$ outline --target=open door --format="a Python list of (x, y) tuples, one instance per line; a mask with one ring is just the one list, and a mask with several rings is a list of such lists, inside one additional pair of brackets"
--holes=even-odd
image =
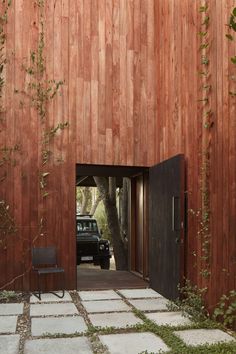
[(170, 299), (176, 299), (179, 295), (177, 287), (184, 275), (184, 191), (184, 155), (178, 155), (150, 168), (149, 173), (149, 219), (150, 251), (150, 266), (149, 270), (150, 282), (150, 286), (162, 295)]

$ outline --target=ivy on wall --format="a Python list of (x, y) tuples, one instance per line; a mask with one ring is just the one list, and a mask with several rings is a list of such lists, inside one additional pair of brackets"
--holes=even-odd
[[(228, 34), (227, 32), (226, 37), (230, 42), (234, 42), (236, 38), (236, 34), (235, 36), (236, 30), (236, 6), (232, 11), (229, 19), (228, 26)], [(234, 73), (229, 76), (232, 88), (230, 89), (229, 94), (232, 97), (236, 97), (236, 78), (235, 74), (236, 64), (236, 55), (233, 55), (230, 59), (231, 64), (235, 65), (234, 66)]]
[[(42, 0), (39, 0), (35, 3), (39, 11), (39, 37), (37, 49), (31, 52), (30, 57), (30, 65), (28, 66), (22, 65), (23, 69), (29, 77), (27, 91), (22, 93), (30, 100), (30, 104), (36, 109), (41, 127), (41, 135), (40, 139), (41, 147), (41, 165), (39, 171), (39, 186), (41, 198), (41, 210), (39, 214), (39, 223), (38, 221), (39, 228), (38, 235), (43, 236), (46, 234), (46, 222), (45, 215), (46, 213), (44, 200), (50, 195), (50, 193), (47, 188), (51, 173), (48, 168), (49, 163), (50, 164), (53, 153), (51, 146), (55, 137), (68, 126), (68, 122), (61, 122), (54, 126), (49, 125), (48, 106), (53, 100), (59, 92), (65, 82), (62, 80), (57, 81), (53, 79), (48, 79), (46, 73), (45, 44), (45, 23), (44, 14), (46, 1)], [(17, 89), (15, 93), (20, 93)]]
[[(1, 0), (0, 29), (0, 133), (5, 130), (6, 116), (6, 108), (4, 104), (4, 90), (6, 82), (5, 81), (5, 70), (7, 62), (6, 51), (6, 27), (8, 19), (8, 15), (9, 9), (11, 5), (11, 0)], [(0, 249), (6, 249), (7, 241), (7, 236), (11, 235), (16, 233), (17, 228), (14, 219), (11, 214), (10, 207), (6, 200), (4, 199), (3, 195), (0, 195)], [(0, 144), (0, 184), (6, 180), (8, 168), (9, 166), (14, 167), (17, 161), (15, 155), (20, 152), (20, 147), (18, 143), (13, 146), (7, 146), (4, 144)]]
[[(19, 240), (27, 242), (28, 246), (24, 247), (24, 254), (22, 258), (24, 263), (23, 267), (24, 271), (20, 274), (11, 279), (0, 288), (2, 289), (13, 284), (16, 280), (25, 276), (31, 270), (31, 265), (28, 261), (32, 245), (36, 243), (37, 239), (41, 236), (46, 236), (46, 223), (47, 206), (45, 202), (50, 193), (47, 189), (50, 177), (53, 171), (48, 165), (53, 163), (52, 157), (53, 153), (52, 148), (53, 140), (65, 129), (70, 125), (66, 121), (60, 122), (54, 126), (50, 126), (48, 111), (48, 106), (58, 94), (64, 83), (63, 80), (56, 81), (52, 79), (48, 79), (46, 74), (45, 43), (45, 9), (46, 1), (42, 0), (36, 0), (34, 6), (38, 9), (39, 23), (39, 33), (37, 46), (35, 50), (32, 50), (28, 59), (29, 65), (22, 64), (22, 69), (25, 73), (26, 77), (25, 81), (27, 84), (25, 90), (20, 90), (16, 87), (13, 94), (20, 96), (19, 104), (22, 109), (26, 105), (28, 105), (36, 110), (39, 121), (41, 134), (39, 139), (40, 159), (40, 164), (38, 172), (38, 184), (41, 198), (38, 202), (38, 229), (37, 234), (33, 235), (33, 240), (26, 240), (19, 235)], [(0, 17), (0, 122), (3, 126), (6, 112), (2, 101), (5, 82), (5, 66), (7, 63), (5, 56), (5, 43), (6, 39), (5, 26), (7, 23), (7, 14), (12, 1), (1, 0), (3, 7), (3, 11)], [(4, 200), (2, 200), (0, 195), (0, 246), (7, 248), (7, 236), (11, 233), (15, 233), (20, 230), (15, 224), (14, 218), (11, 216), (9, 204)], [(6, 166), (13, 168), (16, 162), (15, 154), (21, 152), (20, 144), (15, 144), (15, 146), (9, 147), (4, 146), (0, 147), (0, 168)], [(7, 176), (6, 171), (0, 175), (0, 180), (5, 180)]]
[(210, 274), (211, 238), (210, 219), (211, 210), (210, 199), (210, 175), (211, 153), (211, 131), (214, 125), (213, 114), (211, 106), (211, 96), (212, 88), (210, 70), (211, 63), (210, 60), (210, 56), (211, 44), (209, 32), (210, 22), (210, 13), (209, 4), (206, 0), (199, 9), (201, 21), (201, 28), (199, 32), (200, 42), (199, 50), (200, 54), (200, 63), (201, 69), (199, 72), (201, 79), (201, 90), (202, 96), (199, 100), (202, 104), (201, 110), (202, 130), (201, 164), (201, 197), (200, 220), (200, 225), (198, 233), (201, 241), (201, 268), (200, 273), (204, 278), (208, 278)]

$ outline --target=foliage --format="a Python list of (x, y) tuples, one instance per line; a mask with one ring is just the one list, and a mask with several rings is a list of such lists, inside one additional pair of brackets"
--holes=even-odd
[(15, 146), (7, 146), (5, 145), (0, 148), (0, 168), (4, 169), (0, 176), (0, 182), (2, 182), (6, 179), (7, 175), (7, 171), (8, 171), (7, 167), (10, 166), (15, 167), (17, 163), (16, 153), (17, 154), (19, 154), (21, 150), (20, 145), (18, 144), (13, 145)]
[(208, 345), (208, 344), (196, 347), (186, 346), (182, 341), (174, 332), (174, 331), (190, 329), (203, 329), (218, 328), (218, 325), (214, 323), (209, 321), (199, 322), (195, 322), (190, 325), (186, 326), (178, 326), (174, 327), (168, 326), (159, 326), (150, 320), (146, 318), (145, 314), (141, 311), (134, 309), (134, 314), (143, 321), (143, 323), (130, 327), (137, 332), (151, 332), (158, 336), (167, 344), (170, 349), (168, 353), (173, 354), (209, 354), (235, 354), (236, 345), (234, 342), (228, 343), (219, 343), (215, 345)]
[[(22, 65), (23, 70), (31, 77), (28, 84), (28, 92), (22, 92), (30, 97), (32, 104), (36, 109), (40, 118), (41, 122), (45, 121), (47, 117), (47, 106), (48, 102), (52, 100), (56, 95), (61, 87), (65, 82), (62, 80), (57, 81), (50, 79), (45, 79), (46, 65), (46, 61), (44, 56), (45, 46), (44, 21), (44, 1), (38, 0), (37, 3), (39, 10), (39, 22), (40, 28), (38, 44), (36, 51), (31, 51), (30, 56), (30, 66)], [(18, 94), (18, 89), (14, 91)]]
[[(228, 33), (226, 34), (226, 38), (231, 42), (235, 40), (235, 33), (233, 32), (236, 32), (236, 7), (234, 7), (232, 11), (229, 19), (228, 28)], [(236, 97), (235, 81), (233, 77), (231, 75), (231, 84), (234, 85), (234, 89), (229, 91), (229, 95), (232, 97)], [(235, 65), (234, 66), (235, 68), (236, 62), (236, 57), (235, 55), (230, 58), (230, 62)]]
[(205, 321), (208, 317), (208, 315), (204, 303), (203, 295), (204, 295), (207, 289), (206, 288), (200, 289), (195, 285), (191, 284), (190, 280), (187, 279), (183, 287), (178, 286), (180, 294), (180, 298), (173, 302), (169, 303), (168, 308), (170, 310), (175, 310), (180, 309), (183, 313), (185, 315), (191, 318), (192, 321), (198, 322)]
[(218, 304), (214, 311), (213, 316), (214, 319), (222, 321), (225, 326), (234, 328), (234, 326), (236, 323), (236, 292), (235, 290), (231, 290), (228, 295), (222, 295)]
[(1, 291), (0, 292), (0, 302), (5, 301), (3, 302), (7, 302), (9, 301), (13, 298), (15, 298), (16, 294), (14, 291), (10, 291), (5, 290)]
[(82, 214), (83, 214), (82, 209), (83, 209), (83, 205), (86, 205), (86, 213), (90, 214), (90, 211), (92, 207), (92, 197), (93, 189), (92, 187), (88, 187), (78, 186), (76, 189), (76, 199), (79, 213)]
[(44, 131), (42, 135), (42, 148), (41, 153), (42, 165), (45, 165), (48, 161), (49, 163), (50, 156), (52, 155), (52, 151), (50, 149), (50, 144), (53, 139), (59, 132), (60, 131), (62, 131), (69, 126), (68, 122), (61, 122), (63, 123), (58, 123), (55, 127), (51, 127), (50, 129)]
[(10, 7), (11, 3), (11, 0), (5, 1), (7, 0), (2, 0), (1, 3), (2, 8), (3, 6), (3, 11), (1, 15), (0, 16), (0, 113), (4, 112), (4, 108), (2, 104), (3, 90), (5, 84), (4, 71), (5, 66), (7, 62), (7, 60), (5, 56), (4, 51), (6, 39), (6, 35), (4, 27), (6, 25), (8, 17), (8, 11)]
[(9, 204), (8, 206), (4, 200), (1, 200), (0, 203), (0, 248), (6, 248), (6, 238), (8, 235), (15, 234), (17, 230), (14, 219), (13, 218), (10, 213), (9, 208), (10, 210)]
[[(44, 0), (37, 0), (36, 4), (37, 4), (39, 12), (39, 38), (36, 50), (31, 51), (29, 61), (30, 62), (29, 66), (23, 65), (23, 69), (29, 77), (27, 88), (24, 92), (20, 92), (25, 95), (25, 97), (30, 99), (30, 104), (36, 109), (42, 126), (41, 141), (41, 168), (39, 172), (39, 184), (42, 200), (45, 200), (50, 194), (46, 189), (51, 174), (48, 170), (45, 165), (50, 162), (50, 159), (53, 154), (51, 147), (51, 143), (58, 133), (69, 126), (68, 122), (60, 122), (55, 126), (49, 126), (48, 119), (48, 103), (53, 100), (58, 93), (60, 88), (63, 86), (64, 82), (63, 80), (56, 81), (52, 79), (48, 79), (46, 75), (46, 62), (44, 54), (45, 50), (44, 10), (45, 4)], [(44, 216), (39, 212), (40, 223), (39, 224), (39, 234), (44, 235), (43, 231), (45, 223)], [(18, 93), (17, 89), (14, 93)]]
[(210, 11), (208, 1), (204, 1), (206, 2), (200, 6), (199, 11), (201, 14), (201, 29), (198, 33), (200, 37), (200, 44), (199, 49), (201, 57), (200, 61), (201, 69), (199, 73), (202, 81), (202, 97), (197, 101), (202, 103), (202, 124), (203, 128), (202, 139), (201, 166), (201, 207), (199, 208), (201, 217), (199, 220), (199, 228), (198, 235), (201, 241), (201, 275), (205, 278), (209, 278), (210, 274), (211, 235), (210, 224), (211, 205), (210, 204), (210, 186), (209, 182), (210, 178), (211, 148), (211, 129), (214, 127), (213, 114), (211, 107), (211, 97), (210, 97), (212, 86), (210, 80), (211, 77), (210, 72), (211, 61), (210, 63), (210, 55), (211, 43), (209, 37), (208, 29), (211, 23), (210, 20)]

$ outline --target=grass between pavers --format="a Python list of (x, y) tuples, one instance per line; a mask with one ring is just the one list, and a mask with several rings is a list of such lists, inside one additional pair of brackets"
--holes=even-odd
[[(150, 320), (146, 318), (144, 314), (140, 311), (134, 310), (135, 315), (142, 319), (144, 323), (125, 327), (127, 328), (103, 327), (96, 327), (89, 324), (88, 330), (82, 333), (75, 333), (71, 335), (54, 334), (54, 335), (46, 334), (42, 337), (53, 338), (67, 338), (79, 336), (84, 336), (89, 337), (92, 344), (92, 349), (95, 354), (103, 353), (103, 354), (107, 353), (107, 348), (101, 344), (98, 338), (99, 335), (134, 333), (141, 332), (150, 332), (161, 338), (170, 349), (169, 354), (189, 354), (191, 353), (196, 354), (200, 353), (205, 354), (236, 354), (236, 343), (220, 343), (212, 345), (204, 345), (195, 347), (186, 345), (181, 339), (174, 334), (174, 331), (192, 329), (222, 329), (222, 326), (209, 320), (202, 322), (193, 324), (186, 326), (177, 326), (173, 327), (167, 326), (159, 326)], [(149, 352), (142, 352), (146, 354), (153, 354)]]
[[(220, 324), (212, 321), (208, 319), (201, 322), (193, 322), (192, 324), (184, 326), (177, 326), (173, 327), (169, 326), (159, 326), (145, 316), (145, 313), (131, 306), (135, 315), (143, 321), (143, 323), (132, 326), (128, 326), (124, 328), (106, 327), (102, 328), (93, 326), (90, 321), (86, 312), (81, 303), (81, 301), (76, 291), (70, 291), (73, 303), (78, 307), (79, 314), (83, 316), (88, 327), (88, 330), (83, 333), (79, 332), (72, 334), (46, 334), (36, 338), (70, 338), (84, 336), (88, 337), (91, 343), (92, 349), (94, 354), (108, 354), (108, 350), (99, 340), (98, 336), (104, 334), (110, 334), (142, 332), (150, 332), (161, 338), (170, 349), (168, 353), (173, 354), (206, 354), (236, 354), (236, 343), (233, 342), (229, 343), (220, 343), (213, 345), (205, 345), (194, 347), (188, 346), (178, 337), (174, 333), (174, 331), (192, 329), (220, 329), (225, 331), (225, 328)], [(25, 339), (33, 339), (30, 334), (29, 311), (29, 304), (25, 303), (24, 317), (22, 315), (22, 325), (18, 327), (17, 333), (20, 333), (23, 328), (23, 337), (21, 342), (21, 346), (19, 354), (23, 354), (23, 347)], [(236, 334), (232, 332), (231, 335), (236, 339)], [(144, 351), (143, 354), (153, 354)]]
[(193, 322), (192, 324), (184, 326), (159, 326), (152, 321), (147, 318), (143, 312), (135, 309), (133, 312), (138, 317), (143, 320), (144, 324), (135, 326), (138, 331), (143, 331), (143, 330), (151, 332), (160, 337), (171, 350), (169, 353), (174, 354), (206, 353), (219, 354), (236, 354), (236, 342), (226, 343), (219, 343), (215, 345), (204, 345), (195, 347), (191, 346), (187, 346), (179, 337), (174, 334), (174, 331), (182, 330), (195, 329), (219, 329), (224, 330), (223, 326), (220, 324), (207, 319), (201, 322)]

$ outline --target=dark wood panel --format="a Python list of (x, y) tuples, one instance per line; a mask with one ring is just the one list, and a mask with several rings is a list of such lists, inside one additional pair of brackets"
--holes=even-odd
[(184, 155), (178, 155), (150, 168), (149, 175), (149, 215), (150, 255), (149, 259), (150, 285), (158, 292), (169, 299), (175, 299), (179, 296), (178, 285), (183, 283), (184, 271), (184, 216), (185, 212), (184, 207), (184, 189), (185, 185), (184, 176)]

